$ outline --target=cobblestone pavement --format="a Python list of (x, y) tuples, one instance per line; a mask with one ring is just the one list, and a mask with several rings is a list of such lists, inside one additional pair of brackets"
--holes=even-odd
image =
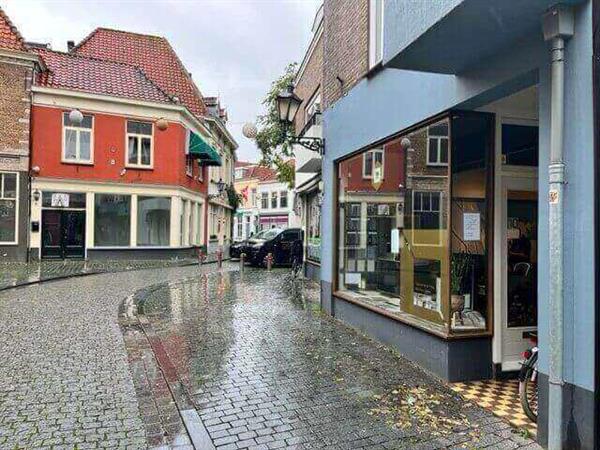
[(101, 448), (147, 448), (146, 429), (142, 420), (118, 320), (118, 309), (124, 298), (137, 290), (153, 284), (195, 275), (201, 270), (215, 270), (214, 266), (195, 266), (134, 271), (81, 277), (18, 288), (0, 292), (0, 418), (0, 448), (9, 450), (40, 448), (66, 449)]
[(38, 282), (78, 275), (118, 272), (154, 268), (186, 266), (197, 263), (197, 260), (185, 259), (174, 259), (170, 260), (106, 261), (90, 261), (76, 260), (46, 261), (31, 263), (0, 263), (0, 290), (16, 286), (31, 284)]
[(173, 395), (189, 398), (198, 412), (214, 446), (220, 449), (326, 448), (331, 449), (450, 449), (458, 448), (533, 449), (540, 448), (522, 433), (485, 410), (463, 401), (445, 385), (393, 352), (321, 313), (311, 299), (319, 294), (313, 290), (308, 295), (288, 277), (289, 271), (248, 270), (244, 272), (223, 272), (155, 285), (136, 294), (135, 299), (142, 327), (161, 365), (160, 374), (153, 364), (139, 364), (150, 351), (140, 331), (126, 339), (138, 395), (151, 410), (144, 418), (149, 436), (177, 426), (177, 418), (160, 419), (174, 411), (160, 405), (168, 403), (167, 388), (181, 384), (186, 392), (170, 389)]

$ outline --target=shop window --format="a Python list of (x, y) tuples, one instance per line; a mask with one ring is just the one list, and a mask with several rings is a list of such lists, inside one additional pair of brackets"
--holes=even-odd
[(62, 162), (89, 164), (93, 162), (93, 117), (90, 115), (83, 115), (83, 121), (80, 123), (71, 122), (69, 118), (69, 112), (63, 113), (63, 137)]
[(384, 154), (383, 150), (378, 149), (367, 151), (363, 156), (363, 178), (372, 178), (377, 171), (381, 171), (381, 176), (383, 175), (384, 165)]
[(137, 213), (137, 246), (169, 246), (170, 240), (170, 227), (171, 197), (148, 197), (138, 196)]
[(270, 195), (266, 192), (262, 192), (264, 193), (261, 193), (261, 208), (264, 209), (268, 209), (269, 205), (269, 200), (268, 195)]
[[(478, 333), (488, 330), (491, 321), (489, 316), (487, 230), (489, 155), (491, 151), (492, 122), (488, 115), (476, 113), (453, 114), (452, 126), (449, 118), (421, 128), (384, 144), (382, 149), (370, 149), (338, 163), (339, 200), (338, 207), (338, 234), (336, 295), (398, 319), (440, 336), (447, 336), (452, 333)], [(396, 169), (387, 173), (385, 179), (365, 177), (376, 163), (385, 161)], [(410, 149), (402, 149), (401, 141), (405, 136), (411, 141)], [(448, 139), (452, 127), (452, 142)]]
[(280, 194), (280, 208), (287, 208), (288, 206), (288, 195), (287, 191), (281, 191)]
[(152, 168), (152, 148), (153, 144), (152, 139), (152, 124), (147, 122), (127, 121), (127, 165), (133, 167), (148, 168)]
[(442, 122), (428, 127), (427, 165), (435, 166), (444, 166), (448, 164), (449, 151), (448, 122)]
[(0, 173), (0, 243), (16, 243), (17, 237), (18, 192), (18, 183), (19, 177), (18, 173), (6, 172)]
[(118, 246), (122, 247), (130, 245), (131, 197), (127, 195), (107, 194), (95, 194), (94, 215), (94, 240), (95, 246), (101, 247), (110, 246)]
[(319, 199), (319, 193), (315, 192), (308, 197), (307, 204), (307, 210), (308, 218), (307, 229), (308, 233), (307, 240), (307, 259), (320, 263), (321, 240), (320, 236), (321, 232), (321, 209)]

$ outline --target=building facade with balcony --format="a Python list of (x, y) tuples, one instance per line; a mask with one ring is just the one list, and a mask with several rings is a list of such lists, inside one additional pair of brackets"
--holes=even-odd
[[(326, 0), (324, 6), (323, 134), (326, 144), (322, 168), (323, 184), (321, 267), (322, 306), (328, 313), (380, 340), (444, 379), (452, 381), (503, 377), (520, 368), (521, 352), (529, 346), (532, 332), (540, 336), (538, 440), (544, 445), (560, 433), (563, 448), (597, 448), (598, 397), (597, 284), (597, 142), (595, 138), (593, 73), (594, 31), (597, 27), (598, 3), (590, 0), (513, 2), (462, 0), (419, 2), (403, 0)], [(556, 164), (550, 181), (551, 146), (556, 149), (557, 142), (563, 142), (567, 184), (557, 189)], [(564, 404), (562, 416), (549, 408), (549, 375), (557, 363), (564, 370), (555, 384)], [(551, 275), (557, 239), (564, 245), (562, 276)], [(550, 306), (562, 288), (562, 338), (556, 334), (557, 316)], [(564, 229), (556, 235), (550, 216), (564, 204)], [(564, 121), (555, 121), (557, 111), (564, 113)]]
[(225, 143), (228, 134), (219, 119), (211, 118), (200, 93), (165, 38), (98, 28), (77, 46), (71, 44), (69, 52), (58, 52), (37, 44), (30, 49), (44, 62), (45, 70), (40, 72), (33, 87), (32, 121), (30, 255), (34, 259), (84, 258), (89, 259), (145, 259), (195, 256), (199, 248), (208, 246), (207, 224), (210, 171), (235, 151), (235, 141)]

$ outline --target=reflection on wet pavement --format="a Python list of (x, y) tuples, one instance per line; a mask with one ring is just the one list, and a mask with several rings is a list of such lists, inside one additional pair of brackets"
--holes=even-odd
[[(156, 353), (157, 341), (166, 354), (157, 358), (167, 382), (181, 383), (183, 394), (197, 410), (216, 448), (478, 448), (484, 446), (510, 448), (531, 445), (531, 441), (519, 435), (502, 421), (473, 405), (465, 404), (444, 385), (401, 357), (321, 313), (318, 308), (318, 289), (300, 285), (291, 279), (288, 270), (267, 271), (248, 269), (245, 273), (222, 271), (153, 287), (137, 298), (142, 319), (153, 332), (149, 338)], [(148, 396), (140, 402), (142, 411), (150, 407), (152, 413), (144, 412), (147, 417), (168, 415), (161, 432), (175, 436), (181, 424), (174, 415), (173, 403), (158, 378), (146, 379)], [(154, 370), (149, 357), (134, 356), (129, 351), (136, 384)], [(137, 335), (140, 340), (134, 347), (141, 353), (152, 350), (141, 341), (141, 331), (134, 328), (126, 343), (129, 350)], [(162, 399), (151, 404), (152, 390)]]

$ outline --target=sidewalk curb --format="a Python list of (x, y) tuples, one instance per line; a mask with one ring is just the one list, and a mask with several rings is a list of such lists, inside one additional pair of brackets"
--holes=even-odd
[[(136, 271), (149, 270), (174, 268), (183, 267), (198, 266), (198, 262), (189, 262), (171, 266), (155, 267), (136, 268), (121, 270), (94, 271), (86, 272), (79, 272), (66, 275), (60, 275), (53, 277), (21, 282), (14, 285), (0, 286), (0, 293), (6, 291), (19, 288), (56, 281), (66, 280), (66, 279), (96, 275), (116, 273), (132, 272)], [(203, 263), (202, 266), (217, 263), (216, 259), (215, 261), (208, 261)], [(223, 261), (227, 261), (225, 258)]]

